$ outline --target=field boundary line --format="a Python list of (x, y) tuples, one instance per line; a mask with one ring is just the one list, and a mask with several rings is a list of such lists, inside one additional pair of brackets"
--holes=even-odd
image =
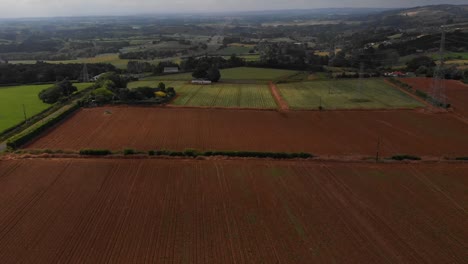
[[(425, 100), (424, 100), (416, 95), (400, 87), (392, 83), (386, 78), (385, 77), (384, 82), (395, 88), (408, 95), (414, 99), (424, 104), (426, 109), (428, 107), (433, 107), (432, 105)], [(419, 108), (414, 108), (417, 109)]]

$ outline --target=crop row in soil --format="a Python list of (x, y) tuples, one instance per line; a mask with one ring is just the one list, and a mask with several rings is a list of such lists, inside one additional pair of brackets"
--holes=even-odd
[(20, 160), (0, 161), (0, 258), (3, 263), (283, 263), (460, 263), (466, 261), (467, 213), (468, 164), (354, 164), (270, 161), (219, 161), (80, 159), (24, 159)]
[[(365, 155), (374, 156), (378, 149), (382, 157), (400, 154), (459, 157), (468, 155), (468, 125), (449, 114), (427, 114), (410, 111), (360, 111), (318, 112), (296, 111), (281, 113), (273, 111), (151, 108), (139, 107), (102, 107), (81, 110), (65, 122), (26, 147), (33, 149), (60, 149), (65, 150), (98, 149), (121, 150), (125, 148), (131, 148), (139, 150), (183, 150), (187, 149), (208, 150), (244, 151), (293, 152), (305, 152), (320, 155)], [(376, 147), (380, 138), (380, 148)]]

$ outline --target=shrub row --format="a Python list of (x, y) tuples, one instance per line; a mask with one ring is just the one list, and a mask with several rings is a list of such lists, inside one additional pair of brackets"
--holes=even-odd
[(311, 154), (307, 153), (296, 153), (274, 152), (263, 152), (241, 151), (213, 151), (199, 152), (193, 149), (188, 149), (182, 152), (178, 151), (158, 150), (154, 151), (154, 150), (147, 152), (151, 156), (162, 156), (160, 155), (169, 156), (194, 157), (201, 156), (216, 156), (239, 157), (246, 157), (263, 158), (286, 159), (301, 158), (305, 159), (315, 157)]
[(409, 155), (394, 155), (396, 156), (392, 156), (391, 159), (400, 161), (407, 160), (421, 160), (421, 158), (417, 156)]
[(82, 155), (99, 156), (104, 156), (112, 154), (113, 153), (109, 150), (101, 149), (82, 149), (84, 150), (80, 150), (79, 154)]
[(456, 160), (464, 161), (468, 161), (468, 157), (457, 157)]
[(409, 91), (413, 91), (413, 87), (410, 85), (399, 80), (395, 78), (389, 78), (388, 80), (394, 84), (398, 85), (400, 87), (405, 89)]
[(8, 140), (7, 145), (9, 147), (15, 149), (23, 145), (39, 135), (45, 131), (58, 123), (63, 120), (78, 109), (79, 109), (79, 105), (75, 104), (67, 110), (55, 117), (50, 119), (44, 123), (30, 130), (12, 137)]

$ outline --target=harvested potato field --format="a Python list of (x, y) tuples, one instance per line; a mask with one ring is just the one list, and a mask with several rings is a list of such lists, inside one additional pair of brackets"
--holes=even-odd
[(6, 263), (331, 263), (462, 263), (467, 257), (466, 247), (468, 234), (467, 206), (468, 164), (422, 164), (390, 165), (300, 162), (286, 161), (273, 162), (256, 160), (244, 161), (210, 161), (143, 159), (41, 159), (0, 161), (0, 259)]
[(118, 150), (129, 148), (140, 150), (184, 150), (190, 148), (201, 150), (300, 152), (307, 152), (319, 155), (375, 155), (380, 137), (380, 154), (384, 156), (399, 154), (406, 154), (455, 157), (468, 156), (468, 125), (449, 114), (426, 114), (413, 111), (334, 111), (328, 112), (294, 111), (283, 113), (271, 111), (212, 109), (201, 109), (134, 107), (102, 107), (81, 110), (62, 124), (25, 147), (32, 149), (49, 149), (78, 150), (86, 148)]
[[(447, 99), (447, 103), (451, 104), (455, 112), (460, 114), (468, 119), (468, 85), (456, 80), (445, 80), (444, 83)], [(412, 86), (414, 89), (422, 91), (426, 93), (430, 93), (433, 86), (433, 78), (401, 78), (400, 80)]]

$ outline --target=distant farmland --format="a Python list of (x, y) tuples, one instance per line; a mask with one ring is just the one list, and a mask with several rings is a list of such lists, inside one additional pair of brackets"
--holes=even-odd
[[(240, 81), (259, 81), (263, 82), (272, 81), (287, 77), (293, 75), (298, 71), (275, 69), (258, 68), (244, 67), (240, 67), (236, 68), (222, 69), (221, 72), (221, 82)], [(192, 80), (192, 73), (181, 73), (179, 74), (175, 74), (159, 76), (155, 76), (143, 79), (144, 80)]]
[(383, 79), (366, 79), (364, 80), (334, 80), (305, 82), (282, 84), (277, 85), (282, 96), (287, 102), (291, 108), (298, 109), (318, 109), (320, 105), (325, 109), (381, 109), (404, 108), (415, 108), (424, 106), (422, 103), (388, 84)]
[[(0, 107), (0, 132), (19, 123), (24, 120), (23, 105), (24, 103), (27, 117), (33, 116), (50, 107), (50, 105), (43, 103), (38, 96), (39, 92), (53, 85), (54, 84), (46, 84), (44, 85), (28, 85), (16, 86), (0, 87), (0, 96), (1, 100)], [(91, 84), (83, 84), (73, 84), (80, 90), (89, 86)]]

